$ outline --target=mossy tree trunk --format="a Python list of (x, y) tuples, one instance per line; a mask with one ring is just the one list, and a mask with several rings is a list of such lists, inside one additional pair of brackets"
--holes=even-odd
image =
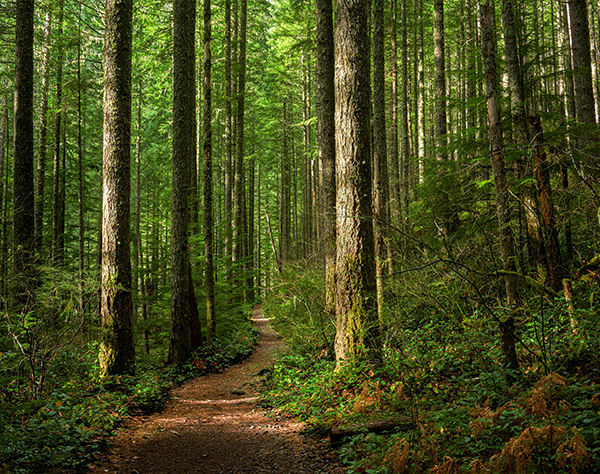
[(204, 0), (204, 33), (203, 96), (203, 133), (204, 141), (203, 145), (204, 165), (204, 228), (205, 254), (205, 276), (207, 331), (207, 339), (210, 340), (216, 337), (215, 286), (214, 275), (213, 248), (213, 210), (212, 157), (212, 109), (211, 50), (211, 0)]
[(15, 300), (20, 310), (27, 311), (31, 295), (33, 279), (34, 247), (33, 231), (34, 225), (34, 188), (33, 165), (34, 142), (33, 119), (33, 84), (34, 78), (33, 55), (34, 33), (33, 21), (34, 17), (34, 0), (24, 0), (16, 2), (15, 47), (14, 144), (13, 197), (14, 208), (13, 225), (13, 259), (15, 283), (14, 292)]
[(99, 358), (102, 375), (130, 374), (134, 372), (135, 356), (132, 321), (132, 311), (130, 245), (130, 164), (131, 122), (131, 68), (132, 46), (132, 0), (107, 0), (105, 10), (104, 75), (104, 119), (102, 243), (102, 278), (101, 301), (102, 333)]
[(50, 47), (52, 23), (51, 8), (46, 13), (46, 23), (44, 33), (44, 41), (42, 61), (40, 108), (39, 140), (38, 149), (38, 158), (35, 182), (35, 208), (34, 215), (35, 227), (34, 231), (35, 239), (35, 243), (38, 253), (41, 253), (43, 241), (43, 228), (45, 196), (46, 165), (47, 157), (48, 113), (48, 103), (50, 72), (49, 61), (50, 63)]
[[(56, 106), (57, 110), (55, 119), (54, 136), (53, 182), (52, 197), (52, 245), (51, 249), (53, 265), (62, 265), (64, 260), (64, 223), (62, 210), (64, 207), (63, 191), (61, 188), (65, 170), (62, 166), (61, 159), (61, 140), (63, 136), (63, 105), (62, 101), (63, 83), (63, 67), (64, 57), (63, 38), (64, 0), (59, 0), (58, 30), (58, 51), (56, 81)], [(63, 143), (63, 147), (67, 144)]]
[(316, 66), (317, 141), (318, 145), (319, 160), (322, 168), (321, 187), (321, 201), (323, 205), (321, 218), (325, 266), (325, 281), (326, 307), (329, 314), (335, 314), (335, 287), (336, 217), (335, 154), (335, 120), (334, 70), (333, 21), (332, 0), (316, 0), (317, 51)]
[(574, 72), (573, 78), (576, 112), (577, 121), (587, 124), (592, 124), (596, 123), (595, 112), (595, 105), (593, 93), (589, 28), (587, 8), (587, 0), (568, 0), (572, 51), (572, 65)]
[(175, 0), (173, 6), (173, 134), (172, 157), (172, 201), (171, 246), (171, 323), (169, 361), (178, 365), (182, 364), (191, 357), (190, 301), (188, 236), (189, 218), (189, 204), (188, 199), (191, 183), (189, 170), (194, 151), (195, 123), (195, 108), (189, 104), (195, 104), (195, 29), (196, 7), (195, 2), (188, 0)]
[(350, 360), (365, 356), (365, 348), (378, 349), (375, 264), (372, 204), (372, 195), (370, 101), (370, 64), (368, 27), (369, 4), (367, 0), (335, 1), (335, 90), (336, 164), (337, 241), (336, 284), (336, 326), (335, 349), (338, 367)]
[(389, 207), (389, 183), (388, 174), (385, 99), (385, 65), (384, 42), (384, 0), (375, 0), (373, 7), (373, 98), (374, 105), (373, 126), (374, 139), (373, 144), (374, 198), (374, 219), (376, 263), (377, 293), (378, 305), (380, 316), (383, 310), (384, 298), (384, 275), (386, 271), (388, 252), (387, 247), (389, 243), (388, 233), (389, 225), (388, 211)]

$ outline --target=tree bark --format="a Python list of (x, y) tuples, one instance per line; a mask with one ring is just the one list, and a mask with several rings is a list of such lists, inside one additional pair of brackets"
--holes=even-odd
[(509, 197), (505, 171), (503, 142), (497, 86), (497, 79), (494, 35), (489, 0), (481, 6), (482, 49), (486, 81), (486, 90), (489, 124), (489, 136), (492, 168), (496, 198), (496, 207), (500, 239), (500, 243), (509, 313), (500, 326), (502, 341), (502, 348), (506, 365), (512, 369), (518, 369), (519, 365), (516, 352), (514, 332), (515, 324), (514, 319), (511, 313), (513, 307), (520, 306), (515, 276), (516, 269), (513, 238), (511, 228), (511, 219)]
[(132, 320), (130, 241), (130, 153), (131, 131), (131, 68), (132, 46), (132, 0), (107, 0), (105, 8), (104, 77), (104, 124), (102, 241), (102, 288), (101, 292), (102, 336), (99, 359), (102, 375), (133, 374), (135, 364), (135, 353)]
[(572, 64), (574, 72), (573, 79), (576, 110), (576, 117), (578, 121), (587, 124), (595, 124), (595, 109), (592, 82), (589, 31), (587, 8), (587, 0), (568, 0), (571, 30), (572, 60)]
[(389, 186), (390, 218), (394, 221), (396, 225), (400, 225), (402, 221), (400, 190), (400, 176), (398, 144), (398, 51), (397, 18), (397, 0), (390, 0), (390, 8), (392, 17), (391, 32), (391, 43), (390, 47), (391, 55), (391, 89), (390, 106), (391, 116), (389, 134), (388, 158), (389, 172)]
[[(510, 91), (513, 134), (517, 147), (517, 167), (519, 174), (519, 179), (523, 179), (534, 174), (526, 157), (530, 142), (530, 138), (528, 129), (523, 78), (521, 67), (522, 59), (519, 54), (516, 31), (516, 22), (512, 0), (505, 0), (502, 4), (502, 18), (508, 79)], [(531, 264), (538, 268), (538, 273), (542, 274), (545, 266), (545, 253), (543, 239), (537, 213), (537, 198), (535, 190), (531, 184), (524, 184), (522, 190), (523, 205), (521, 211), (525, 218), (527, 242)]]
[(316, 0), (317, 41), (316, 76), (317, 139), (319, 158), (322, 167), (321, 188), (323, 209), (321, 217), (325, 267), (325, 293), (326, 309), (329, 314), (335, 314), (335, 272), (336, 238), (336, 213), (335, 156), (335, 108), (334, 85), (334, 54), (333, 31), (333, 9), (331, 0)]
[(401, 32), (402, 66), (401, 70), (402, 76), (401, 99), (400, 104), (401, 125), (400, 146), (400, 153), (402, 166), (401, 173), (401, 188), (399, 194), (401, 200), (398, 205), (401, 206), (400, 216), (403, 218), (402, 226), (407, 226), (407, 221), (410, 189), (411, 185), (410, 166), (409, 125), (408, 102), (409, 104), (408, 89), (408, 68), (409, 60), (408, 47), (407, 10), (407, 0), (401, 0)]
[(82, 79), (81, 75), (82, 51), (81, 44), (82, 40), (81, 33), (81, 15), (82, 5), (81, 0), (78, 3), (78, 34), (77, 57), (77, 162), (78, 184), (78, 294), (79, 315), (83, 318), (84, 314), (84, 274), (85, 252), (84, 243), (85, 229), (84, 225), (85, 219), (84, 192), (84, 167), (83, 162), (84, 154), (82, 132), (83, 121), (82, 102)]
[(438, 175), (437, 182), (437, 199), (436, 206), (439, 217), (441, 233), (446, 236), (456, 230), (456, 224), (449, 199), (448, 186), (446, 182), (446, 163), (448, 159), (446, 148), (447, 144), (446, 79), (446, 64), (444, 26), (444, 0), (434, 0), (433, 38), (434, 42), (434, 82), (435, 104), (435, 127), (434, 131), (436, 146), (436, 155)]
[(236, 129), (236, 152), (235, 161), (233, 205), (234, 211), (233, 253), (235, 261), (242, 264), (246, 256), (247, 250), (246, 240), (248, 236), (246, 222), (246, 205), (244, 161), (245, 103), (246, 71), (246, 36), (247, 4), (247, 0), (240, 0), (239, 23), (239, 41), (237, 100)]
[(56, 112), (54, 136), (53, 186), (52, 213), (52, 260), (55, 265), (63, 265), (63, 250), (64, 236), (61, 236), (61, 208), (64, 204), (61, 200), (61, 187), (62, 175), (65, 169), (61, 169), (61, 148), (63, 107), (62, 100), (64, 49), (62, 45), (63, 37), (64, 0), (59, 0), (59, 6), (58, 29), (58, 50), (56, 82)]
[[(8, 223), (9, 217), (8, 210), (9, 188), (9, 139), (7, 138), (3, 152), (4, 168), (3, 195), (2, 220), (2, 226), (1, 230), (2, 234), (2, 239), (0, 251), (0, 277), (2, 277), (2, 281), (1, 285), (2, 295), (6, 297), (8, 296), (7, 274), (8, 272), (8, 252), (9, 244)], [(8, 103), (4, 110), (4, 121), (6, 129), (6, 137), (10, 136), (9, 129), (9, 116)]]
[(204, 142), (203, 146), (204, 164), (204, 232), (205, 254), (205, 280), (206, 302), (207, 341), (216, 338), (215, 284), (214, 277), (213, 242), (213, 210), (212, 157), (212, 83), (211, 70), (212, 66), (211, 53), (211, 0), (204, 0), (204, 38), (203, 91), (204, 104), (203, 115), (203, 132)]
[(50, 8), (46, 14), (46, 24), (44, 32), (44, 46), (42, 60), (41, 94), (40, 103), (40, 122), (39, 137), (38, 158), (35, 182), (34, 236), (35, 244), (38, 253), (42, 253), (43, 237), (43, 223), (44, 217), (46, 166), (47, 154), (48, 112), (49, 79), (50, 71), (49, 63), (50, 59), (50, 48), (52, 21), (51, 11)]
[(533, 153), (534, 157), (537, 183), (542, 214), (542, 221), (544, 226), (550, 281), (550, 286), (556, 292), (563, 290), (563, 270), (558, 237), (558, 232), (555, 223), (555, 219), (550, 177), (544, 143), (543, 133), (540, 119), (537, 115), (529, 118), (529, 123), (533, 140)]
[(8, 163), (9, 133), (8, 102), (5, 91), (7, 81), (5, 78), (2, 82), (2, 90), (0, 100), (0, 113), (2, 118), (0, 120), (0, 211), (2, 216), (0, 230), (0, 295), (6, 298), (7, 283), (7, 262), (8, 258), (7, 243), (8, 238), (7, 233), (8, 208), (7, 204), (9, 167)]
[(232, 258), (233, 208), (232, 198), (233, 192), (233, 143), (232, 120), (232, 83), (231, 64), (232, 60), (231, 53), (231, 0), (225, 0), (225, 43), (224, 47), (225, 61), (225, 168), (224, 191), (224, 221), (225, 225), (224, 238), (224, 252), (227, 258), (227, 269), (226, 274), (230, 277), (231, 262)]
[(14, 144), (13, 183), (13, 259), (15, 283), (14, 290), (15, 301), (24, 312), (28, 309), (27, 303), (32, 295), (34, 254), (34, 242), (32, 230), (34, 225), (34, 190), (33, 163), (34, 145), (33, 116), (33, 82), (34, 78), (33, 57), (34, 31), (33, 25), (34, 13), (34, 0), (24, 0), (16, 3), (15, 46)]
[(371, 129), (370, 122), (370, 65), (368, 26), (369, 8), (367, 0), (335, 1), (335, 97), (336, 155), (337, 251), (336, 274), (336, 326), (335, 349), (338, 367), (355, 358), (366, 356), (363, 348), (378, 350), (374, 241), (372, 215)]
[(280, 195), (279, 222), (279, 253), (282, 263), (291, 259), (292, 236), (291, 207), (292, 173), (290, 159), (289, 140), (290, 130), (288, 114), (288, 105), (285, 99), (282, 105), (283, 110), (282, 125), (282, 140), (281, 163), (281, 188)]
[(171, 235), (171, 323), (169, 361), (177, 365), (181, 365), (190, 358), (191, 354), (189, 275), (188, 231), (189, 227), (189, 206), (188, 195), (190, 187), (190, 163), (194, 153), (195, 119), (195, 108), (190, 106), (195, 100), (195, 26), (196, 10), (195, 2), (187, 0), (174, 0), (173, 7), (173, 131), (172, 170), (172, 212)]
[(374, 116), (373, 131), (374, 135), (373, 146), (374, 194), (374, 221), (376, 265), (378, 311), (381, 317), (384, 301), (384, 275), (386, 271), (388, 253), (386, 248), (389, 243), (387, 228), (389, 228), (388, 205), (388, 191), (389, 187), (387, 153), (385, 102), (385, 69), (384, 46), (384, 0), (375, 0), (373, 7), (373, 88)]

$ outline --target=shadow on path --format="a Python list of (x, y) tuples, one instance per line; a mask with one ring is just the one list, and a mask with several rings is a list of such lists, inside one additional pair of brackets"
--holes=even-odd
[(172, 391), (172, 398), (162, 412), (145, 417), (134, 418), (117, 437), (104, 463), (90, 467), (90, 473), (139, 474), (227, 474), (250, 473), (296, 474), (345, 473), (325, 444), (309, 437), (299, 436), (302, 425), (291, 420), (276, 420), (265, 416), (255, 405), (262, 383), (262, 370), (271, 367), (278, 353), (285, 350), (285, 345), (271, 328), (262, 314), (262, 306), (253, 309), (252, 323), (261, 331), (258, 346), (249, 358), (221, 373), (208, 375), (188, 382)]

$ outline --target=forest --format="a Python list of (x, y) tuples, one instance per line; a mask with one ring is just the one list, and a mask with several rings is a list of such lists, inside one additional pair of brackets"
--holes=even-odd
[(583, 0), (202, 0), (104, 0), (0, 0), (0, 473), (81, 472), (108, 447), (111, 434), (129, 417), (162, 410), (173, 387), (239, 362), (256, 348), (258, 337), (249, 317), (258, 303), (288, 347), (266, 378), (260, 406), (303, 422), (307, 435), (329, 439), (348, 473), (600, 473), (600, 247), (600, 3)]

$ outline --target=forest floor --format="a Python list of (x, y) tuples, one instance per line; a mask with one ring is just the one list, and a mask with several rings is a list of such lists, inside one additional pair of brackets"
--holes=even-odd
[(262, 314), (262, 308), (258, 306), (253, 309), (252, 323), (260, 332), (259, 343), (253, 354), (246, 360), (219, 373), (207, 375), (188, 382), (172, 391), (170, 400), (163, 411), (147, 416), (134, 417), (127, 421), (112, 441), (109, 452), (89, 468), (89, 473), (138, 474), (239, 474), (243, 473), (296, 474), (336, 474), (345, 472), (325, 441), (302, 435), (302, 424), (273, 414), (269, 416), (257, 404), (265, 375), (272, 366), (277, 355), (285, 350), (285, 344), (271, 328)]

